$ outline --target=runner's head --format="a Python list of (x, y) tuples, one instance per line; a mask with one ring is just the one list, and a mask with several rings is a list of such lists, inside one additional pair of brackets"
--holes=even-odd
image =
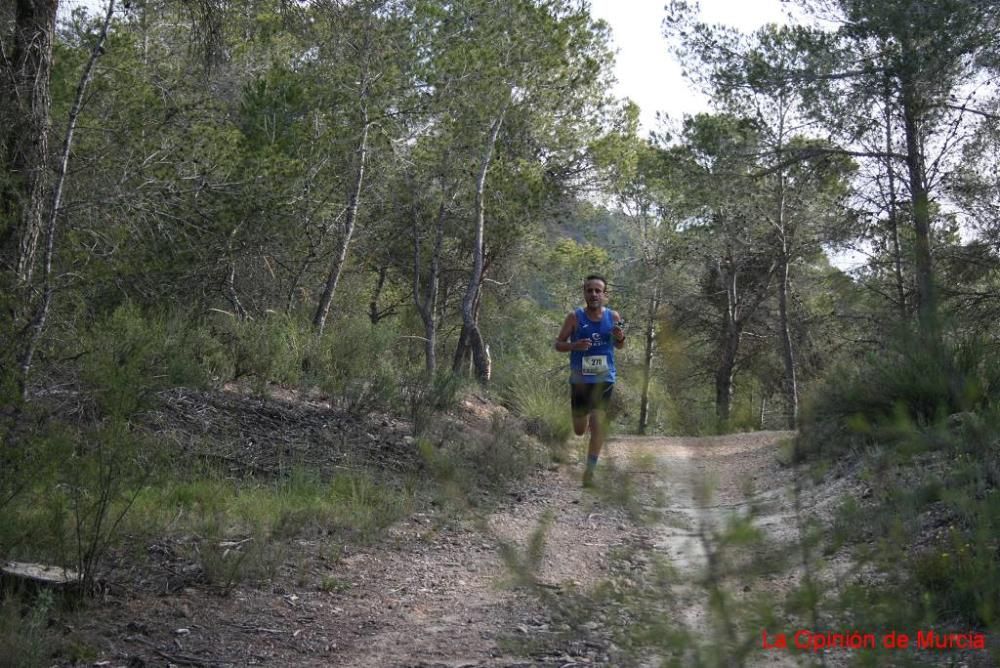
[(605, 304), (607, 293), (607, 282), (604, 277), (596, 274), (591, 274), (586, 277), (583, 285), (584, 297), (586, 305), (591, 308), (597, 309)]

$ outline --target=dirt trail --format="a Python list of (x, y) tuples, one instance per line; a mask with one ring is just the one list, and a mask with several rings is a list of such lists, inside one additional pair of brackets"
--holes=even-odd
[(731, 514), (755, 506), (758, 515), (755, 525), (766, 531), (769, 537), (783, 542), (790, 536), (795, 524), (791, 491), (791, 471), (780, 467), (777, 456), (779, 443), (792, 437), (792, 432), (772, 432), (695, 438), (622, 438), (617, 443), (627, 451), (626, 460), (641, 461), (644, 456), (656, 460), (650, 484), (665, 494), (665, 522), (657, 530), (656, 548), (669, 556), (674, 566), (682, 571), (697, 570), (705, 564), (705, 552), (697, 528), (704, 523), (716, 529)]
[[(470, 525), (438, 531), (429, 541), (421, 518), (397, 527), (398, 550), (355, 557), (356, 576), (372, 582), (372, 589), (357, 592), (359, 607), (369, 601), (372, 626), (347, 640), (335, 661), (346, 666), (453, 666), (608, 665), (607, 649), (585, 639), (560, 645), (560, 655), (519, 656), (517, 640), (522, 636), (543, 640), (557, 631), (531, 597), (501, 585), (509, 573), (496, 554), (497, 539), (524, 546), (546, 516), (549, 522), (538, 579), (550, 590), (580, 591), (606, 576), (616, 547), (644, 544), (668, 556), (677, 569), (694, 573), (705, 561), (694, 525), (707, 514), (719, 518), (745, 504), (766, 502), (767, 511), (760, 517), (761, 527), (781, 538), (788, 530), (790, 472), (781, 468), (776, 458), (779, 443), (791, 435), (787, 432), (762, 432), (707, 438), (620, 438), (609, 443), (602, 466), (625, 472), (635, 486), (640, 503), (650, 504), (657, 494), (665, 501), (665, 522), (652, 526), (637, 526), (623, 509), (580, 487), (576, 468), (549, 471), (488, 520), (489, 532)], [(716, 491), (707, 502), (699, 496), (699, 481), (706, 478)], [(688, 625), (698, 629), (700, 607), (691, 605)]]

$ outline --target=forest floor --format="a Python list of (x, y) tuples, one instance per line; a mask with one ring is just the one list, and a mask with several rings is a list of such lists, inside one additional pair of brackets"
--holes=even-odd
[[(287, 565), (264, 585), (239, 584), (221, 594), (192, 580), (172, 586), (132, 588), (128, 593), (108, 595), (73, 630), (101, 650), (87, 665), (110, 666), (301, 666), (390, 667), (659, 665), (649, 645), (664, 645), (663, 638), (636, 640), (659, 621), (685, 631), (678, 655), (682, 666), (709, 655), (726, 632), (715, 625), (709, 612), (710, 586), (724, 588), (734, 607), (763, 597), (777, 600), (801, 584), (806, 572), (794, 559), (775, 559), (777, 567), (760, 571), (748, 567), (745, 576), (705, 578), (706, 568), (721, 555), (719, 534), (730, 517), (753, 512), (753, 523), (768, 539), (749, 561), (793, 551), (802, 514), (828, 522), (839, 497), (859, 484), (844, 476), (804, 492), (796, 513), (794, 469), (779, 463), (779, 451), (791, 432), (762, 432), (699, 438), (624, 437), (611, 439), (601, 462), (595, 491), (580, 488), (578, 467), (570, 464), (541, 466), (487, 508), (459, 510), (435, 503), (390, 526), (376, 541), (342, 548), (334, 555), (322, 537), (290, 541)], [(760, 628), (744, 634), (754, 646), (748, 665), (816, 665), (817, 655), (786, 650), (760, 651)], [(657, 564), (667, 564), (673, 583), (651, 621), (642, 596), (629, 598), (644, 587)], [(812, 577), (835, 579), (849, 568), (848, 559), (838, 552)], [(488, 429), (490, 408), (466, 402), (465, 422)], [(798, 628), (778, 620), (768, 635), (791, 634)], [(851, 657), (834, 652), (825, 655), (826, 665), (841, 665)]]

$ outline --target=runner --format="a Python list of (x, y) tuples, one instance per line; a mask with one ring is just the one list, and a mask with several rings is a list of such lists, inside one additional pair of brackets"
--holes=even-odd
[(625, 342), (624, 323), (617, 312), (605, 307), (608, 293), (606, 279), (600, 275), (588, 275), (583, 284), (585, 307), (576, 309), (567, 315), (555, 343), (555, 350), (570, 353), (571, 404), (574, 432), (582, 436), (590, 425), (590, 440), (586, 466), (583, 477), (583, 487), (592, 487), (594, 472), (607, 432), (607, 409), (616, 378), (615, 350), (623, 347)]

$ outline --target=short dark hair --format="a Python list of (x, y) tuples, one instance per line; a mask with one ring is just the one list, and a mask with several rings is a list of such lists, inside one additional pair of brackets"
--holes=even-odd
[(605, 277), (597, 274), (591, 274), (586, 276), (584, 280), (584, 286), (588, 282), (592, 280), (600, 280), (604, 285), (604, 289), (606, 290), (608, 286), (608, 282)]

